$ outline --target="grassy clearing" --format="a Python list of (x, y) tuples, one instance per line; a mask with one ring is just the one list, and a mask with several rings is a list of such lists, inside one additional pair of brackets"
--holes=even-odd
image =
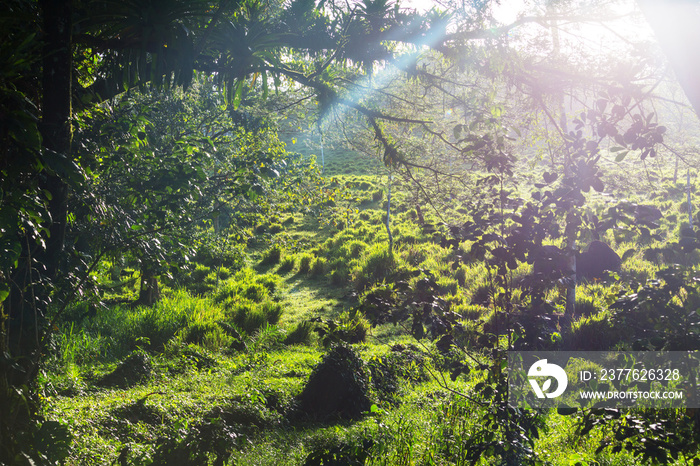
[[(489, 407), (470, 401), (483, 399), (487, 371), (477, 365), (450, 381), (450, 364), (473, 360), (489, 361), (480, 354), (486, 326), (499, 322), (493, 301), (493, 287), (483, 260), (452, 266), (456, 255), (468, 251), (472, 244), (460, 244), (458, 250), (443, 248), (419, 225), (415, 211), (410, 210), (397, 192), (392, 228), (396, 248), (389, 254), (383, 207), (386, 197), (381, 176), (357, 175), (374, 171), (374, 164), (329, 151), (325, 162), (329, 183), (346, 190), (348, 208), (340, 207), (324, 217), (285, 211), (255, 227), (259, 232), (246, 249), (246, 259), (223, 263), (211, 257), (167, 285), (162, 302), (151, 308), (116, 305), (95, 311), (85, 302), (69, 310), (55, 337), (56, 356), (48, 363), (42, 383), (46, 418), (60, 419), (69, 426), (75, 438), (67, 464), (76, 465), (131, 464), (233, 464), (240, 465), (367, 464), (371, 465), (468, 464), (465, 449), (479, 434)], [(357, 420), (320, 422), (294, 416), (300, 393), (330, 344), (357, 341), (353, 346), (370, 374), (372, 410)], [(416, 341), (409, 324), (382, 323), (374, 327), (355, 309), (371, 295), (399, 300), (400, 291), (391, 287), (399, 280), (409, 288), (429, 279), (435, 282), (437, 294), (459, 318), (458, 344), (473, 351), (470, 356), (441, 354), (426, 327), (426, 338)], [(577, 417), (547, 413), (534, 449), (544, 464), (569, 466), (579, 464), (622, 465), (639, 464), (630, 453), (596, 452), (605, 434), (602, 428), (583, 438), (576, 435)], [(569, 324), (559, 326), (559, 349), (608, 349), (624, 330), (614, 325), (610, 306), (625, 289), (625, 285), (593, 283), (579, 286), (577, 303), (581, 313)], [(660, 250), (646, 256), (636, 244), (611, 235), (605, 239), (621, 254), (632, 248), (620, 275), (641, 283), (653, 277), (666, 260), (662, 242), (651, 244)], [(136, 297), (135, 275), (114, 276), (112, 263), (102, 266), (98, 277), (113, 302)], [(149, 363), (145, 377), (116, 387), (100, 383), (134, 355), (145, 354)], [(562, 312), (563, 293), (555, 288), (548, 291), (545, 298), (555, 303), (554, 311)], [(526, 306), (530, 300), (521, 288), (511, 294), (512, 304)], [(530, 272), (530, 266), (522, 264), (510, 274), (513, 284)], [(468, 218), (466, 209), (447, 209), (460, 222)], [(485, 455), (477, 464), (502, 464), (493, 456)], [(494, 442), (502, 441), (502, 433), (494, 432)], [(680, 207), (680, 197), (668, 207)]]

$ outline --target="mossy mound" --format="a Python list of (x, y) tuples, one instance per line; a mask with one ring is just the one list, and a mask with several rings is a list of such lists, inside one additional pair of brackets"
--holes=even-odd
[(152, 376), (153, 370), (151, 360), (148, 354), (142, 351), (138, 350), (132, 353), (111, 372), (105, 375), (97, 381), (96, 385), (104, 387), (110, 387), (127, 388), (146, 381)]
[(326, 421), (334, 419), (355, 419), (359, 417), (370, 409), (371, 403), (368, 395), (369, 389), (369, 378), (363, 362), (349, 346), (339, 345), (331, 349), (313, 371), (299, 398), (299, 410), (305, 415), (315, 420)]

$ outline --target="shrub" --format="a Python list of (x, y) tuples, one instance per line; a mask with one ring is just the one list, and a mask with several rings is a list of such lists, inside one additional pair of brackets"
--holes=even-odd
[(210, 351), (217, 351), (231, 346), (236, 339), (231, 335), (217, 322), (207, 321), (209, 322), (197, 322), (185, 329), (184, 341), (187, 343), (193, 343), (201, 346)]
[(281, 224), (277, 223), (274, 223), (270, 225), (268, 231), (272, 234), (276, 234), (282, 231), (283, 230), (283, 226)]
[(310, 270), (311, 261), (314, 259), (314, 256), (308, 253), (306, 253), (299, 256), (299, 273), (304, 274), (308, 273)]
[(280, 262), (280, 264), (277, 270), (278, 273), (286, 273), (294, 269), (296, 261), (294, 256), (285, 256)]
[(213, 290), (216, 282), (214, 274), (212, 281), (212, 270), (211, 268), (201, 264), (196, 264), (195, 268), (185, 280), (183, 284), (188, 291), (195, 295), (202, 295)]
[(289, 216), (283, 221), (283, 225), (285, 225), (287, 226), (295, 223), (295, 220), (293, 216)]
[(447, 294), (452, 294), (452, 295), (456, 294), (458, 288), (458, 284), (456, 280), (448, 277), (438, 277), (437, 283), (440, 287), (442, 293)]
[(309, 273), (313, 276), (318, 276), (324, 274), (326, 270), (327, 260), (321, 257), (317, 257), (311, 262)]
[(278, 275), (269, 273), (268, 274), (258, 275), (251, 269), (246, 268), (239, 271), (231, 278), (225, 281), (213, 295), (215, 303), (234, 302), (243, 297), (244, 298), (259, 301), (274, 293), (280, 282), (280, 278)]
[(282, 312), (282, 306), (278, 303), (276, 303), (269, 299), (259, 303), (244, 302), (235, 304), (234, 306), (227, 310), (228, 317), (234, 324), (247, 333), (251, 334), (255, 331), (269, 324), (274, 324), (278, 323)]
[(356, 310), (351, 313), (346, 311), (341, 314), (337, 320), (330, 320), (322, 321), (322, 325), (317, 326), (315, 330), (319, 335), (324, 346), (329, 346), (332, 344), (341, 342), (350, 343), (360, 343), (365, 341), (368, 332), (370, 328), (370, 323), (361, 312)]
[(388, 250), (383, 246), (375, 245), (358, 261), (352, 272), (352, 277), (355, 289), (359, 291), (363, 290), (372, 284), (387, 278), (396, 267), (397, 264), (395, 255), (390, 254)]
[(488, 312), (488, 309), (484, 307), (479, 305), (469, 304), (461, 304), (455, 306), (451, 308), (452, 312), (460, 315), (463, 319), (474, 320), (481, 318), (484, 314)]
[(257, 275), (256, 280), (264, 286), (268, 291), (271, 294), (275, 292), (281, 280), (279, 276), (275, 274), (267, 273), (269, 274)]
[(455, 272), (455, 276), (454, 277), (457, 281), (460, 287), (464, 287), (466, 282), (466, 269), (464, 266), (460, 266)]
[(617, 342), (621, 341), (622, 333), (619, 329), (616, 329), (610, 319), (610, 314), (607, 312), (602, 312), (596, 315), (586, 317), (582, 317), (578, 320), (572, 323), (570, 333), (564, 337), (562, 344), (562, 349), (582, 351), (603, 351), (612, 349)]
[(344, 286), (348, 284), (350, 276), (350, 274), (347, 268), (343, 266), (331, 271), (330, 277), (330, 281), (332, 285), (337, 286)]
[(232, 272), (229, 268), (221, 266), (216, 272), (218, 273), (219, 279), (224, 280), (228, 279), (232, 274)]
[(575, 305), (576, 314), (584, 316), (588, 316), (593, 315), (598, 313), (599, 309), (596, 304), (593, 298), (585, 297), (577, 297)]
[(347, 259), (351, 259), (359, 257), (369, 246), (364, 242), (359, 240), (352, 240), (342, 245), (339, 249), (339, 255)]
[(260, 262), (261, 265), (273, 265), (279, 263), (282, 255), (282, 248), (278, 245), (274, 245), (266, 251), (262, 258)]
[(302, 321), (295, 326), (287, 335), (283, 342), (285, 345), (302, 344), (308, 344), (312, 341), (313, 332), (315, 328), (315, 323), (308, 321)]
[(190, 279), (194, 282), (200, 282), (204, 280), (207, 275), (211, 272), (211, 268), (200, 264), (196, 264), (195, 268), (190, 274)]

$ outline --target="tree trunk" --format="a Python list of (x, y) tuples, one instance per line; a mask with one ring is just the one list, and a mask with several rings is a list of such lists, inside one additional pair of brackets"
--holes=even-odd
[[(40, 322), (45, 313), (52, 282), (57, 276), (63, 253), (67, 212), (67, 185), (62, 172), (69, 158), (72, 135), (71, 124), (71, 82), (72, 78), (71, 23), (71, 0), (41, 0), (39, 4), (43, 20), (42, 85), (40, 130), (42, 138), (42, 153), (47, 169), (37, 174), (39, 187), (46, 195), (50, 218), (44, 227), (49, 230), (38, 240), (27, 235), (23, 241), (23, 250), (18, 265), (12, 273), (12, 285), (9, 296), (5, 303), (8, 320), (5, 332), (7, 338), (4, 343), (11, 355), (23, 361), (25, 365), (23, 379), (19, 384), (26, 383), (32, 378), (34, 371), (33, 362), (40, 344), (41, 330)], [(41, 247), (40, 241), (44, 241), (45, 247)]]
[[(35, 434), (39, 424), (36, 420), (38, 401), (32, 383), (38, 372), (38, 361), (42, 354), (40, 350), (41, 326), (52, 281), (57, 275), (63, 253), (67, 212), (67, 185), (63, 177), (65, 159), (70, 160), (71, 137), (72, 25), (71, 0), (39, 0), (40, 13), (43, 20), (43, 28), (41, 118), (39, 129), (42, 137), (42, 158), (48, 169), (37, 174), (39, 187), (46, 195), (50, 217), (47, 223), (48, 234), (42, 233), (45, 249), (40, 248), (40, 243), (26, 235), (19, 264), (12, 273), (12, 285), (8, 299), (0, 307), (0, 312), (4, 313), (0, 335), (6, 338), (0, 344), (3, 354), (0, 358), (0, 453), (0, 464), (15, 464), (23, 453), (34, 455), (33, 444), (26, 441)], [(24, 463), (32, 462), (28, 455)]]
[(141, 279), (139, 297), (135, 304), (149, 307), (155, 304), (160, 298), (160, 294), (158, 280), (152, 267), (144, 265), (141, 272)]
[(576, 254), (574, 249), (575, 241), (569, 249), (569, 255), (567, 258), (569, 269), (573, 272), (569, 275), (566, 296), (566, 303), (565, 314), (572, 317), (575, 313), (576, 307), (576, 294), (577, 280), (576, 269), (577, 271)]
[[(45, 160), (49, 161), (48, 167), (65, 165), (62, 159), (70, 160), (70, 151), (72, 139), (71, 117), (72, 79), (72, 43), (71, 0), (41, 0), (40, 5), (43, 17), (44, 37), (42, 80), (42, 117), (40, 126)], [(46, 240), (46, 248), (38, 259), (46, 266), (46, 275), (51, 279), (56, 278), (64, 248), (65, 232), (66, 228), (68, 187), (61, 173), (49, 173), (41, 181), (41, 187), (50, 194), (49, 207), (51, 222), (49, 229), (50, 234)]]

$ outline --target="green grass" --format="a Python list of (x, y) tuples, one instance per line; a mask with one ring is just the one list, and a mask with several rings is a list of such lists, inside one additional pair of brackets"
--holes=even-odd
[[(484, 260), (452, 266), (456, 256), (472, 246), (463, 242), (459, 252), (442, 248), (422, 232), (398, 188), (393, 188), (394, 206), (392, 229), (396, 245), (390, 255), (382, 208), (386, 177), (376, 177), (378, 163), (346, 152), (328, 150), (326, 164), (327, 183), (345, 191), (348, 199), (336, 202), (335, 210), (320, 213), (279, 212), (258, 226), (260, 234), (247, 250), (247, 266), (217, 267), (214, 255), (204, 263), (197, 263), (181, 282), (169, 283), (162, 301), (152, 308), (113, 305), (81, 320), (88, 308), (73, 309), (55, 337), (56, 357), (49, 363), (42, 391), (45, 418), (64, 421), (75, 435), (67, 465), (115, 464), (122, 453), (130, 464), (148, 464), (174, 450), (200, 456), (201, 464), (213, 462), (216, 445), (226, 445), (225, 465), (304, 465), (308, 458), (334, 453), (349, 461), (360, 451), (369, 465), (464, 464), (460, 451), (480, 430), (485, 407), (470, 401), (484, 396), (484, 388), (474, 389), (486, 373), (477, 367), (451, 381), (448, 361), (428, 338), (418, 342), (410, 336), (411, 325), (383, 324), (373, 328), (354, 309), (366, 293), (400, 276), (406, 286), (413, 286), (430, 271), (440, 290), (438, 294), (462, 327), (455, 342), (475, 353), (459, 356), (458, 361), (484, 360), (479, 344), (483, 336), (483, 323), (493, 317), (493, 305), (472, 303), (474, 291), (489, 284)], [(355, 422), (315, 423), (291, 417), (296, 400), (315, 364), (322, 360), (324, 339), (313, 330), (332, 321), (339, 330), (326, 343), (348, 340), (348, 334), (357, 333), (355, 348), (373, 371), (372, 398), (375, 412)], [(535, 443), (535, 453), (545, 464), (570, 466), (578, 464), (625, 465), (638, 464), (629, 453), (595, 452), (608, 434), (603, 425), (584, 437), (577, 436), (576, 416), (561, 416), (553, 412), (545, 415), (546, 426)], [(622, 332), (611, 324), (610, 304), (629, 288), (592, 283), (578, 287), (579, 307), (591, 315), (577, 316), (569, 327), (562, 323), (561, 349), (604, 349)], [(137, 348), (147, 351), (153, 362), (153, 376), (145, 382), (121, 389), (100, 388), (94, 383)], [(646, 258), (636, 244), (609, 236), (605, 239), (621, 253), (632, 247), (636, 251), (624, 264), (621, 275), (641, 283), (655, 276), (659, 266)], [(468, 211), (455, 204), (442, 213), (462, 222), (468, 219)], [(526, 307), (529, 299), (522, 290), (513, 291), (513, 304)], [(531, 266), (522, 263), (512, 274), (514, 282), (529, 273)], [(561, 306), (562, 292), (553, 288), (546, 297)], [(124, 285), (114, 296), (133, 296), (135, 290)], [(485, 456), (478, 465), (500, 464), (496, 458)], [(419, 358), (400, 356), (414, 345)], [(682, 200), (673, 200), (668, 206), (676, 207)], [(425, 220), (438, 223), (429, 212)], [(103, 275), (101, 284), (112, 283)], [(308, 322), (318, 316), (323, 322)]]

